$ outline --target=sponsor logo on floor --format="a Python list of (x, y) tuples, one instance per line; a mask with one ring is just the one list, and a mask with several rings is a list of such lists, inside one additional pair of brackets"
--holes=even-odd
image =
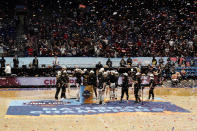
[(130, 112), (163, 112), (167, 111), (170, 112), (189, 113), (189, 111), (170, 103), (171, 102), (157, 102), (149, 101), (143, 102), (143, 104), (139, 103), (135, 103), (131, 99), (128, 103), (125, 101), (121, 103), (118, 101), (113, 102), (109, 102), (104, 105), (90, 104), (86, 104), (82, 105), (77, 101), (73, 99), (68, 100), (59, 101), (51, 100), (15, 100), (11, 101), (10, 105), (7, 111), (7, 115), (26, 115), (30, 116), (51, 115), (89, 115), (105, 113), (109, 113)]

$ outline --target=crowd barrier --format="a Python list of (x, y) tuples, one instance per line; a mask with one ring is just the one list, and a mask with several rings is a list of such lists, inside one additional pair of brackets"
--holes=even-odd
[[(105, 65), (108, 58), (100, 57), (58, 57), (59, 64), (60, 66), (64, 66), (68, 68), (73, 68), (77, 66), (77, 67), (84, 68), (94, 68), (96, 64), (100, 61), (103, 65)], [(149, 63), (151, 66), (152, 61), (152, 57), (131, 57), (131, 58), (133, 61), (133, 66), (140, 64), (143, 66), (147, 66)], [(45, 65), (46, 67), (51, 66), (53, 65), (54, 57), (38, 57), (39, 63), (39, 67), (42, 67), (42, 65)], [(19, 67), (21, 67), (24, 65), (26, 65), (28, 67), (31, 62), (32, 64), (32, 60), (33, 62), (34, 57), (19, 57)], [(117, 68), (118, 67), (120, 66), (120, 60), (123, 58), (110, 58), (113, 64), (112, 66)], [(13, 58), (11, 57), (5, 57), (6, 63), (7, 64), (11, 64), (12, 68), (13, 66)], [(168, 63), (167, 62), (168, 57), (162, 57), (164, 61), (164, 64)], [(186, 61), (189, 62), (191, 59), (191, 57), (186, 57)], [(172, 62), (173, 61), (176, 61), (176, 57), (171, 57)], [(195, 63), (196, 66), (197, 64), (197, 57), (194, 57)], [(160, 57), (156, 57), (157, 61), (161, 58)], [(126, 57), (123, 59), (127, 60), (128, 58)]]

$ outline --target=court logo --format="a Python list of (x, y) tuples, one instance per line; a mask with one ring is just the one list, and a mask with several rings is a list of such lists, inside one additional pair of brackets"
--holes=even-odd
[(66, 105), (72, 103), (68, 101), (67, 102), (65, 101), (48, 101), (44, 100), (46, 101), (42, 100), (44, 101), (35, 101), (25, 102), (23, 103), (24, 105), (33, 106), (48, 107), (48, 106), (52, 107)]
[(144, 102), (144, 105), (138, 104), (134, 104), (134, 101), (119, 103), (118, 101), (112, 102), (107, 103), (106, 105), (88, 104), (81, 104), (75, 100), (56, 101), (52, 100), (34, 100), (36, 101), (28, 100), (15, 100), (11, 101), (10, 105), (7, 111), (7, 115), (28, 115), (32, 116), (49, 115), (86, 115), (101, 114), (125, 112), (166, 112), (164, 111), (172, 112), (187, 113), (191, 112), (168, 102)]

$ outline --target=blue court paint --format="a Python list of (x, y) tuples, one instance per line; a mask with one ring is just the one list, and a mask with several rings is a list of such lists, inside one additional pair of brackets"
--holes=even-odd
[(85, 86), (80, 86), (80, 103), (83, 104), (85, 100), (84, 96), (83, 95), (84, 89), (85, 91)]
[(125, 112), (164, 112), (164, 111), (184, 113), (188, 113), (191, 112), (168, 102), (144, 102), (143, 106), (141, 103), (135, 104), (134, 101), (130, 100), (129, 103), (125, 102), (119, 103), (119, 101), (112, 102), (108, 102), (106, 105), (88, 104), (81, 104), (77, 101), (73, 99), (70, 100), (57, 101), (53, 100), (15, 100), (11, 101), (10, 105), (7, 111), (7, 115), (26, 115), (30, 116), (51, 115), (88, 115), (97, 114)]

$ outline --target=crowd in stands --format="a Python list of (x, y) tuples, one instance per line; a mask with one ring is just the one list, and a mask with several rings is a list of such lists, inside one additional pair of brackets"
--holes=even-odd
[(26, 18), (26, 33), (28, 40), (26, 47), (27, 51), (27, 55), (32, 55), (35, 53), (40, 56), (51, 56), (55, 55), (62, 56), (94, 56), (111, 57), (132, 56), (196, 56), (196, 31), (197, 27), (196, 22), (196, 11), (195, 13), (196, 4), (194, 1), (180, 0), (137, 0), (133, 1), (127, 0), (85, 0), (77, 1), (69, 0), (65, 1), (61, 0), (47, 2), (34, 1), (28, 2), (30, 11)]
[[(73, 0), (41, 0), (29, 0), (27, 4), (27, 9), (28, 11), (24, 19), (24, 35), (26, 42), (24, 46), (24, 52), (25, 56), (84, 56), (107, 57), (116, 57), (129, 56), (133, 57), (146, 56), (165, 56), (169, 57), (174, 56), (197, 56), (196, 49), (197, 51), (197, 37), (196, 32), (197, 28), (196, 19), (196, 2), (188, 0)], [(8, 37), (10, 42), (13, 40)], [(7, 26), (12, 23), (7, 23), (6, 26)]]
[[(14, 2), (10, 0), (1, 0), (0, 3), (0, 55), (5, 51), (8, 56), (17, 50), (16, 43), (16, 35), (17, 19), (16, 14), (14, 12), (14, 4), (9, 4)], [(7, 53), (8, 52), (10, 53)]]
[(12, 16), (8, 16), (3, 18), (0, 17), (0, 46), (3, 50), (7, 50), (5, 51), (10, 53), (6, 54), (9, 55), (16, 51), (17, 51), (16, 36), (16, 32), (17, 18)]

